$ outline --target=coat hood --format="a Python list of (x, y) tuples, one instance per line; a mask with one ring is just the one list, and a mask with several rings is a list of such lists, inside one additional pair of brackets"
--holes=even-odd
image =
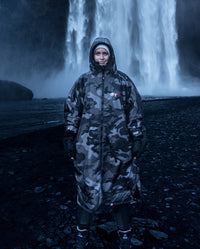
[[(94, 40), (90, 49), (89, 58), (89, 60), (90, 68), (93, 73), (97, 73), (102, 71), (103, 70), (109, 71), (115, 73), (117, 69), (115, 60), (115, 56), (113, 48), (108, 38), (99, 37)], [(100, 66), (99, 63), (95, 62), (94, 57), (94, 52), (95, 48), (100, 44), (104, 44), (108, 46), (110, 51), (110, 57), (107, 65), (105, 66)]]

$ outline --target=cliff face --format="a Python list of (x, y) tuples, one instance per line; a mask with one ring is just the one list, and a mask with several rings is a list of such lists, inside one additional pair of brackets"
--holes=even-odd
[(1, 32), (0, 43), (0, 49), (1, 59), (0, 74), (4, 79), (8, 72), (16, 78), (20, 78), (20, 75), (24, 76), (28, 76), (32, 73), (38, 72), (48, 76), (51, 73), (56, 70), (60, 70), (64, 66), (65, 58), (64, 51), (65, 53), (65, 46), (66, 40), (65, 36), (66, 32), (67, 15), (68, 9), (68, 0), (61, 0), (57, 1), (53, 0), (41, 0), (43, 1), (25, 0), (16, 1), (10, 0), (2, 0), (0, 3), (0, 28)]
[(200, 27), (199, 23), (200, 9), (200, 0), (194, 0), (190, 1), (186, 0), (177, 0), (177, 8), (176, 17), (178, 36), (178, 40), (177, 45), (179, 53), (179, 59), (181, 68), (185, 71), (190, 73), (190, 74), (195, 76), (200, 77)]
[(29, 89), (17, 83), (9, 81), (4, 81), (0, 80), (0, 101), (12, 101), (27, 100), (31, 100), (33, 97), (33, 92)]

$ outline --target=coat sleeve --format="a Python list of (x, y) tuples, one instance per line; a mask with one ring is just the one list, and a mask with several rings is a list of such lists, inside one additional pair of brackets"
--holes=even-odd
[(145, 136), (145, 128), (143, 124), (142, 104), (141, 97), (132, 81), (128, 82), (130, 83), (128, 89), (126, 108), (127, 124), (128, 129), (133, 140), (134, 141), (139, 140), (143, 140)]
[(64, 118), (65, 122), (64, 124), (65, 130), (65, 134), (69, 132), (74, 132), (72, 133), (77, 134), (82, 114), (83, 106), (83, 96), (84, 92), (83, 83), (83, 79), (81, 78), (79, 78), (75, 83), (71, 90), (70, 91), (68, 96), (65, 102), (64, 109)]

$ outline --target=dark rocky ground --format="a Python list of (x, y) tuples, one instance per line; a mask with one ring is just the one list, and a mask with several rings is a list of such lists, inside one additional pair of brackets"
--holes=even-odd
[[(155, 249), (168, 248), (200, 248), (200, 183), (199, 179), (200, 175), (200, 97), (193, 97), (189, 98), (181, 98), (170, 100), (150, 101), (144, 102), (144, 114), (148, 137), (148, 146), (142, 157), (137, 162), (141, 170), (141, 179), (143, 186), (143, 194), (138, 202), (134, 204), (131, 211), (132, 217), (132, 223), (134, 234), (132, 240), (136, 248), (150, 248)], [(0, 141), (0, 249), (39, 249), (52, 248), (57, 249), (74, 248), (74, 238), (76, 210), (76, 189), (75, 185), (73, 167), (64, 156), (62, 142), (63, 126), (57, 127), (18, 136)], [(113, 220), (109, 210), (102, 210), (94, 218), (93, 231), (92, 235), (94, 242), (92, 248), (118, 248), (116, 244), (107, 241), (112, 240), (116, 241), (116, 235)], [(107, 222), (112, 222), (107, 224), (106, 229), (101, 225)], [(96, 230), (94, 224), (101, 224)], [(101, 239), (103, 235), (104, 241), (104, 247)], [(111, 231), (107, 225), (111, 223)]]

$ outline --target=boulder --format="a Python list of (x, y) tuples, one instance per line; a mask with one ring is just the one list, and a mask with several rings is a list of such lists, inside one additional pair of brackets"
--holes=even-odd
[(27, 100), (31, 100), (33, 97), (33, 92), (29, 89), (17, 83), (9, 81), (1, 80), (0, 81), (0, 101), (12, 101)]

